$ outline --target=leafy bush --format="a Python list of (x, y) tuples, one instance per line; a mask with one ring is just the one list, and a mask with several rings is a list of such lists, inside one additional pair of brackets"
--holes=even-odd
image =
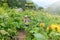
[[(27, 31), (27, 37), (26, 40), (30, 39), (29, 40), (40, 40), (41, 37), (41, 40), (48, 40), (48, 38), (50, 33), (49, 30), (46, 31), (47, 27), (49, 27), (51, 24), (55, 23), (57, 24), (60, 25), (60, 19), (59, 19), (60, 17), (59, 16), (52, 15), (45, 13), (43, 11), (33, 11), (33, 10), (26, 10), (22, 12), (18, 12), (15, 9), (5, 9), (2, 7), (2, 8), (0, 8), (1, 11), (0, 11), (0, 40), (5, 40), (6, 39), (6, 40), (11, 40), (11, 35), (13, 37), (16, 36), (16, 33), (18, 29), (21, 30), (25, 29)], [(29, 24), (30, 23), (28, 28), (25, 26), (25, 23), (24, 23), (24, 17), (25, 17), (25, 15), (28, 15), (29, 18), (30, 20)], [(43, 22), (42, 24), (41, 22)], [(51, 31), (54, 32), (54, 31)], [(52, 38), (55, 39), (55, 38)], [(41, 26), (41, 25), (43, 25)], [(38, 36), (38, 35), (40, 35)], [(44, 37), (42, 38), (42, 37)], [(42, 27), (43, 26), (43, 27)], [(60, 27), (60, 26), (59, 26)], [(60, 30), (60, 29), (59, 29)], [(55, 32), (56, 32), (56, 31)], [(49, 34), (48, 34), (49, 33)], [(54, 34), (54, 33), (53, 33)], [(59, 35), (58, 36), (59, 36)], [(51, 36), (52, 37), (52, 36)], [(54, 36), (53, 36), (54, 37)], [(58, 38), (59, 38), (59, 37)]]

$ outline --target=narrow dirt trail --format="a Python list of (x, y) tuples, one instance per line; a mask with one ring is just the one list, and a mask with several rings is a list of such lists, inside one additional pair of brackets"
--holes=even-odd
[(19, 31), (17, 36), (18, 40), (25, 40), (27, 32), (23, 30), (21, 31)]

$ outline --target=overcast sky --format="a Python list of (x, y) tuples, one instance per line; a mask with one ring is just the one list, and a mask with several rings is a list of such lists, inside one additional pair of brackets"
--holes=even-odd
[(34, 3), (40, 6), (47, 7), (53, 3), (57, 1), (60, 1), (58, 0), (32, 0)]

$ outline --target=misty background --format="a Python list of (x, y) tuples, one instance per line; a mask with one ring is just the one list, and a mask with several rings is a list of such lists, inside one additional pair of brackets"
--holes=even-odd
[(49, 7), (51, 5), (56, 2), (60, 1), (60, 0), (26, 0), (28, 1), (32, 1), (32, 2), (40, 7), (41, 6), (45, 8)]

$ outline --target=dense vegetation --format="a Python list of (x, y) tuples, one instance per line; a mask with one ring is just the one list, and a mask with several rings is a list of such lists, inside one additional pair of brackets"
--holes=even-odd
[[(12, 40), (10, 39), (14, 40), (13, 39), (16, 35), (18, 30), (26, 30), (27, 31), (27, 35), (26, 40), (60, 40), (60, 18), (59, 20), (60, 16), (53, 15), (46, 13), (45, 14), (43, 10), (36, 11), (34, 10), (26, 10), (22, 12), (19, 12), (14, 9), (7, 8), (7, 9), (4, 7), (0, 7), (0, 40)], [(30, 20), (29, 25), (29, 27), (26, 27), (24, 21), (25, 14), (26, 15), (28, 15)], [(52, 35), (53, 35), (53, 36), (52, 37)]]

